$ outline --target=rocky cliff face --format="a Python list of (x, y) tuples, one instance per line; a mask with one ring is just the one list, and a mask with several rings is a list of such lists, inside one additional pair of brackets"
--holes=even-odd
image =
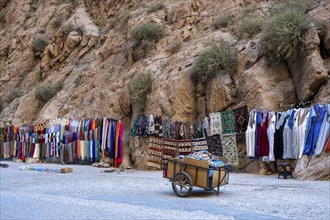
[[(247, 8), (255, 8), (260, 15), (267, 16), (269, 9), (278, 1), (246, 0), (228, 0), (224, 1), (204, 0), (164, 0), (158, 10), (151, 10), (158, 1), (136, 0), (93, 1), (89, 0), (23, 0), (0, 0), (0, 64), (1, 120), (18, 125), (43, 121), (47, 119), (60, 117), (85, 118), (101, 117), (107, 115), (124, 121), (126, 128), (124, 136), (125, 144), (125, 160), (123, 166), (134, 165), (138, 168), (146, 169), (146, 140), (129, 137), (129, 128), (136, 112), (130, 97), (127, 86), (133, 76), (139, 73), (151, 73), (153, 80), (151, 92), (146, 98), (144, 113), (153, 113), (162, 117), (187, 122), (194, 122), (196, 118), (202, 119), (208, 113), (237, 107), (246, 104), (250, 110), (255, 108), (274, 111), (283, 110), (280, 106), (286, 106), (306, 100), (312, 94), (318, 92), (313, 102), (330, 102), (329, 76), (330, 60), (330, 1), (312, 1), (314, 5), (308, 13), (324, 25), (320, 27), (310, 27), (303, 37), (307, 46), (301, 54), (275, 64), (270, 62), (260, 49), (260, 34), (247, 38), (238, 37), (233, 29), (234, 23), (226, 28), (215, 29), (211, 26), (216, 17), (229, 10), (236, 19)], [(237, 68), (231, 73), (218, 74), (203, 88), (195, 87), (190, 77), (193, 71), (198, 53), (213, 42), (224, 38), (237, 53)], [(163, 26), (167, 34), (158, 42), (150, 45), (141, 43), (137, 48), (131, 36), (131, 30), (140, 23), (153, 22)], [(252, 172), (267, 173), (267, 166), (259, 161), (251, 161), (245, 157), (245, 146), (243, 138), (238, 145), (241, 158), (240, 169)], [(59, 82), (63, 82), (63, 88), (52, 98), (45, 103), (37, 99), (36, 92), (41, 85), (54, 85)], [(314, 159), (306, 166), (324, 173), (329, 167), (329, 155)], [(311, 178), (309, 173), (299, 171), (299, 178)], [(329, 178), (330, 174), (325, 176), (315, 178)], [(327, 164), (322, 167), (317, 164)]]

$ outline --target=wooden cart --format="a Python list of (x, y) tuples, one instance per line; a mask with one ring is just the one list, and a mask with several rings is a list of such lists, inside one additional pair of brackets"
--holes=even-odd
[(197, 160), (192, 158), (185, 157), (183, 160), (181, 160), (174, 158), (169, 158), (165, 160), (163, 168), (163, 177), (169, 179), (172, 184), (173, 191), (180, 197), (186, 197), (190, 195), (194, 186), (202, 188), (206, 190), (215, 192), (219, 195), (220, 186), (228, 184), (229, 178), (229, 172), (226, 168), (222, 167), (210, 168), (208, 162), (206, 161)]

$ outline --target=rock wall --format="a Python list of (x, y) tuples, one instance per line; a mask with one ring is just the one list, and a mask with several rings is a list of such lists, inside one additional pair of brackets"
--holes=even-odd
[[(248, 39), (238, 37), (233, 30), (235, 23), (226, 28), (214, 29), (211, 24), (217, 17), (228, 11), (238, 18), (242, 11), (252, 7), (259, 8), (265, 17), (268, 13), (266, 9), (278, 3), (273, 1), (228, 0), (224, 1), (204, 0), (164, 0), (162, 9), (155, 11), (148, 10), (157, 1), (137, 0), (132, 1), (124, 0), (107, 1), (75, 0), (62, 1), (58, 0), (37, 1), (31, 0), (0, 0), (0, 90), (2, 105), (0, 118), (1, 122), (11, 122), (17, 125), (40, 122), (47, 119), (65, 116), (79, 119), (110, 116), (125, 122), (124, 141), (125, 145), (124, 167), (132, 165), (139, 169), (146, 169), (147, 151), (147, 139), (129, 136), (130, 126), (137, 113), (136, 105), (131, 100), (127, 86), (135, 74), (151, 72), (153, 80), (151, 93), (147, 95), (144, 113), (160, 115), (165, 119), (169, 118), (186, 122), (194, 122), (197, 118), (202, 120), (207, 113), (230, 109), (247, 104), (249, 109), (265, 109), (274, 111), (285, 110), (280, 106), (286, 106), (303, 101), (318, 90), (313, 102), (330, 102), (329, 76), (330, 62), (329, 30), (329, 2), (322, 1), (308, 13), (326, 24), (323, 28), (310, 28), (305, 35), (305, 39), (307, 47), (304, 53), (277, 64), (270, 63), (260, 50), (260, 34)], [(206, 86), (195, 86), (190, 79), (199, 52), (220, 39), (227, 41), (237, 53), (237, 67), (230, 73), (221, 70)], [(136, 25), (144, 22), (153, 22), (163, 26), (167, 34), (159, 41), (153, 44), (142, 44), (135, 48), (130, 32)], [(249, 172), (266, 174), (272, 168), (260, 161), (252, 161), (246, 157), (244, 137), (238, 137), (238, 147), (240, 158), (239, 169)], [(63, 89), (45, 103), (41, 103), (35, 95), (39, 86), (53, 84), (63, 82)], [(297, 174), (297, 178), (307, 178), (303, 173), (312, 170), (320, 170), (327, 167), (327, 157), (322, 157), (305, 164), (299, 159), (297, 167), (305, 167)], [(324, 170), (314, 177), (322, 179), (327, 178)]]

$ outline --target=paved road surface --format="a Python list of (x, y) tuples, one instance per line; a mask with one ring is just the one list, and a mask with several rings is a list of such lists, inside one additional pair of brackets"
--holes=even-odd
[(127, 170), (122, 172), (104, 173), (104, 169), (78, 165), (38, 164), (30, 165), (54, 169), (58, 169), (66, 167), (72, 167), (74, 172), (63, 174), (59, 173), (17, 169), (26, 164), (7, 162), (10, 168), (0, 168), (0, 187), (1, 191), (0, 210), (0, 220), (11, 219), (268, 219), (329, 219), (330, 213), (330, 181), (300, 181), (292, 179), (278, 180), (276, 176), (261, 176), (249, 174), (230, 174), (229, 185), (223, 187), (219, 196), (212, 192), (208, 192), (199, 188), (194, 188), (192, 196), (185, 198), (180, 198), (175, 195), (167, 179), (162, 179), (162, 171), (143, 171)]

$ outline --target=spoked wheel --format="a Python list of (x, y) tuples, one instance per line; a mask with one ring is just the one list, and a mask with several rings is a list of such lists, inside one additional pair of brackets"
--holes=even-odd
[(190, 176), (185, 172), (180, 172), (182, 173), (178, 173), (174, 176), (172, 184), (173, 191), (175, 192), (177, 196), (182, 197), (186, 197), (190, 195), (192, 191), (193, 187), (192, 186), (192, 180)]

